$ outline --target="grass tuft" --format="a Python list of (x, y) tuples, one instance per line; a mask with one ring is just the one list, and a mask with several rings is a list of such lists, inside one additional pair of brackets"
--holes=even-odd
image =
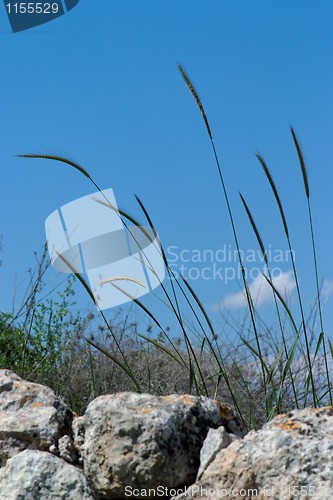
[[(326, 353), (320, 296), (308, 177), (303, 154), (294, 130), (290, 127), (301, 168), (308, 206), (316, 277), (317, 301), (315, 306), (319, 312), (321, 333), (317, 338), (313, 329), (309, 334), (309, 322), (305, 317), (287, 221), (278, 190), (266, 162), (260, 154), (256, 154), (275, 197), (291, 257), (301, 319), (297, 321), (288, 302), (274, 284), (263, 240), (255, 220), (243, 195), (239, 194), (262, 254), (266, 269), (262, 274), (272, 290), (280, 330), (275, 338), (261, 317), (251, 295), (229, 198), (213, 138), (213, 133), (200, 97), (184, 68), (179, 64), (178, 69), (198, 108), (204, 122), (213, 151), (236, 247), (248, 308), (249, 318), (232, 326), (238, 333), (238, 346), (228, 345), (225, 336), (217, 333), (201, 301), (189, 282), (181, 275), (177, 276), (169, 262), (147, 209), (139, 197), (134, 195), (149, 226), (145, 229), (134, 217), (112, 205), (106, 197), (102, 200), (93, 197), (97, 202), (116, 212), (130, 233), (126, 220), (135, 225), (134, 238), (138, 227), (151, 243), (156, 239), (166, 268), (169, 281), (160, 283), (161, 294), (154, 291), (150, 294), (168, 309), (176, 323), (180, 336), (176, 338), (161, 323), (153, 311), (122, 288), (118, 282), (129, 281), (145, 286), (129, 276), (117, 276), (106, 279), (100, 283), (108, 283), (130, 298), (136, 313), (142, 311), (152, 326), (147, 336), (136, 328), (128, 347), (123, 343), (126, 319), (119, 336), (115, 330), (113, 324), (98, 307), (93, 294), (85, 280), (63, 257), (59, 255), (86, 290), (92, 301), (96, 304), (103, 321), (100, 331), (107, 331), (107, 342), (100, 337), (81, 335), (87, 344), (84, 348), (88, 355), (87, 364), (90, 377), (89, 389), (93, 397), (106, 391), (106, 384), (99, 384), (99, 369), (105, 357), (112, 361), (112, 367), (107, 376), (113, 381), (114, 373), (120, 373), (120, 387), (128, 389), (127, 382), (139, 392), (146, 391), (162, 394), (172, 382), (173, 392), (178, 390), (231, 400), (244, 424), (249, 429), (273, 417), (277, 412), (289, 410), (302, 404), (306, 405), (311, 394), (314, 407), (324, 403), (327, 397), (332, 405), (332, 397), (328, 363)], [(48, 318), (42, 321), (36, 310), (36, 291), (40, 285), (34, 285), (34, 291), (26, 304), (27, 311), (22, 331), (16, 330), (0, 312), (0, 357), (2, 352), (1, 342), (11, 342), (10, 335), (16, 335), (22, 344), (23, 358), (22, 370), (25, 371), (25, 357), (30, 368), (29, 352), (37, 318), (39, 327), (43, 323), (49, 335), (54, 312), (52, 308)], [(47, 159), (67, 164), (83, 174), (101, 193), (101, 190), (86, 170), (78, 164), (62, 156), (28, 154), (19, 156), (25, 158)], [(322, 350), (324, 354), (326, 375), (325, 388), (319, 387), (319, 380), (314, 378)], [(35, 375), (45, 364), (50, 353), (43, 354), (30, 372)], [(175, 381), (180, 371), (186, 375), (186, 382), (178, 386)], [(77, 361), (78, 343), (71, 353), (75, 360), (74, 366), (80, 366)], [(167, 366), (162, 375), (156, 375), (156, 368)], [(158, 337), (150, 335), (152, 328), (158, 329)], [(328, 348), (333, 358), (333, 347), (328, 339)], [(268, 350), (270, 340), (274, 347), (273, 354)], [(151, 265), (150, 271), (158, 276)], [(5, 337), (1, 337), (2, 324)], [(81, 391), (81, 378), (78, 386)], [(72, 391), (70, 398), (76, 396)]]

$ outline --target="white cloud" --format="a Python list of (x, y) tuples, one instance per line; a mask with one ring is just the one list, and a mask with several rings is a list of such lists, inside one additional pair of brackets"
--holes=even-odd
[[(265, 304), (274, 303), (274, 297), (272, 289), (264, 277), (261, 274), (259, 277), (253, 280), (249, 287), (252, 299), (256, 306), (260, 306)], [(283, 297), (289, 296), (296, 287), (294, 276), (292, 271), (290, 270), (279, 275), (272, 280), (274, 285)], [(244, 289), (239, 292), (227, 295), (220, 303), (218, 307), (234, 309), (247, 306), (247, 301), (245, 291)], [(333, 283), (330, 282), (332, 286), (331, 294), (333, 291)]]

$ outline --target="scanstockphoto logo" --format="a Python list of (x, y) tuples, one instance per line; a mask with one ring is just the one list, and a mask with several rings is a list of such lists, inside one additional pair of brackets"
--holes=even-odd
[(14, 33), (30, 29), (53, 20), (63, 15), (74, 8), (79, 2), (79, 0), (59, 0), (43, 1), (37, 0), (25, 2), (26, 1), (3, 0), (11, 28)]
[(165, 277), (165, 268), (160, 245), (157, 236), (150, 227), (141, 227), (124, 224), (120, 216), (112, 188), (74, 200), (51, 213), (46, 220), (45, 226), (48, 249), (52, 265), (58, 271), (64, 273), (77, 273), (86, 277), (98, 308), (102, 310), (117, 306), (138, 298), (148, 293), (160, 285)]

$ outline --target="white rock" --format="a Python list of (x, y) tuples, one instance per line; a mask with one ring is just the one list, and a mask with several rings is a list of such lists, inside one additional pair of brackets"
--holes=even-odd
[[(179, 488), (192, 483), (197, 475), (200, 459), (200, 450), (209, 428), (224, 425), (238, 433), (243, 434), (238, 419), (230, 408), (207, 398), (184, 395), (180, 396), (175, 395), (160, 397), (144, 394), (120, 393), (115, 395), (101, 396), (88, 405), (83, 421), (85, 429), (84, 443), (81, 448), (85, 474), (98, 494), (111, 498), (126, 498), (125, 488), (149, 489), (158, 487)], [(139, 494), (135, 498), (144, 498), (145, 494)]]
[(95, 498), (83, 473), (77, 468), (71, 465), (49, 453), (33, 450), (25, 450), (7, 461), (6, 466), (0, 469), (0, 496), (1, 500), (92, 500)]
[(227, 432), (223, 426), (222, 426), (217, 429), (209, 429), (207, 436), (204, 442), (200, 452), (200, 465), (197, 477), (197, 481), (201, 477), (204, 471), (208, 466), (215, 458), (218, 452), (222, 449), (226, 448), (232, 442), (237, 439), (238, 439), (235, 435), (227, 433)]
[[(215, 492), (216, 498), (220, 497), (223, 491), (225, 498), (256, 498), (260, 500), (286, 500), (299, 498), (310, 500), (330, 500), (333, 496), (333, 406), (319, 409), (313, 409), (295, 410), (286, 415), (279, 415), (258, 431), (252, 431), (241, 440), (234, 441), (226, 448), (220, 451), (206, 469), (198, 481), (188, 491), (193, 493), (193, 498), (208, 498), (201, 493), (205, 491)], [(189, 497), (183, 494), (174, 498), (184, 499)]]
[(71, 432), (72, 413), (68, 407), (56, 396), (52, 390), (44, 386), (24, 380), (8, 370), (0, 370), (0, 466), (5, 465), (7, 459), (25, 449), (36, 449), (48, 451), (52, 445), (57, 446), (60, 437)]

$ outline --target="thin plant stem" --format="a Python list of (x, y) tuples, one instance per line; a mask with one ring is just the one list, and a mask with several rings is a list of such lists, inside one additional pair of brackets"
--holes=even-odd
[(291, 258), (292, 267), (294, 276), (302, 322), (302, 329), (303, 329), (306, 347), (308, 366), (312, 392), (313, 402), (314, 407), (317, 407), (317, 399), (312, 367), (312, 363), (309, 343), (304, 312), (300, 289), (292, 247), (288, 226), (281, 200), (274, 181), (265, 161), (259, 153), (255, 153), (263, 169), (268, 180), (277, 202), (287, 241), (289, 251)]
[[(259, 231), (253, 217), (251, 212), (244, 198), (240, 192), (239, 194), (246, 211), (252, 227), (255, 234), (261, 251), (263, 256), (269, 278), (272, 283), (272, 277), (266, 250)], [(273, 294), (275, 307), (277, 314), (283, 345), (284, 351), (287, 360), (289, 355), (286, 341), (279, 308), (276, 293), (273, 288)], [(299, 408), (297, 394), (294, 381), (292, 372), (290, 367), (289, 375), (290, 374), (292, 386), (296, 408)], [(280, 409), (280, 401), (278, 401), (276, 409), (278, 413)]]
[(329, 373), (325, 341), (325, 337), (323, 321), (319, 282), (316, 249), (311, 207), (310, 198), (310, 193), (308, 177), (303, 153), (296, 134), (292, 126), (290, 128), (297, 153), (302, 173), (304, 185), (305, 193), (307, 200), (308, 215), (309, 219), (313, 257), (315, 276), (317, 300), (318, 311), (319, 311), (320, 328), (322, 336), (326, 375), (328, 387), (329, 399), (330, 405), (333, 405), (332, 390)]
[[(242, 277), (245, 292), (252, 324), (255, 336), (258, 351), (263, 361), (263, 359), (259, 337), (255, 320), (255, 313), (253, 301), (251, 295), (247, 281), (242, 259), (238, 237), (236, 230), (234, 219), (224, 178), (221, 167), (209, 121), (201, 100), (188, 75), (180, 64), (178, 64), (178, 68), (184, 81), (196, 102), (204, 122), (211, 145), (220, 180), (230, 222), (238, 256)], [(263, 365), (261, 363), (261, 368), (264, 385), (264, 390), (266, 395), (266, 373)], [(268, 404), (267, 399), (265, 396), (266, 408), (266, 414), (268, 414)]]

